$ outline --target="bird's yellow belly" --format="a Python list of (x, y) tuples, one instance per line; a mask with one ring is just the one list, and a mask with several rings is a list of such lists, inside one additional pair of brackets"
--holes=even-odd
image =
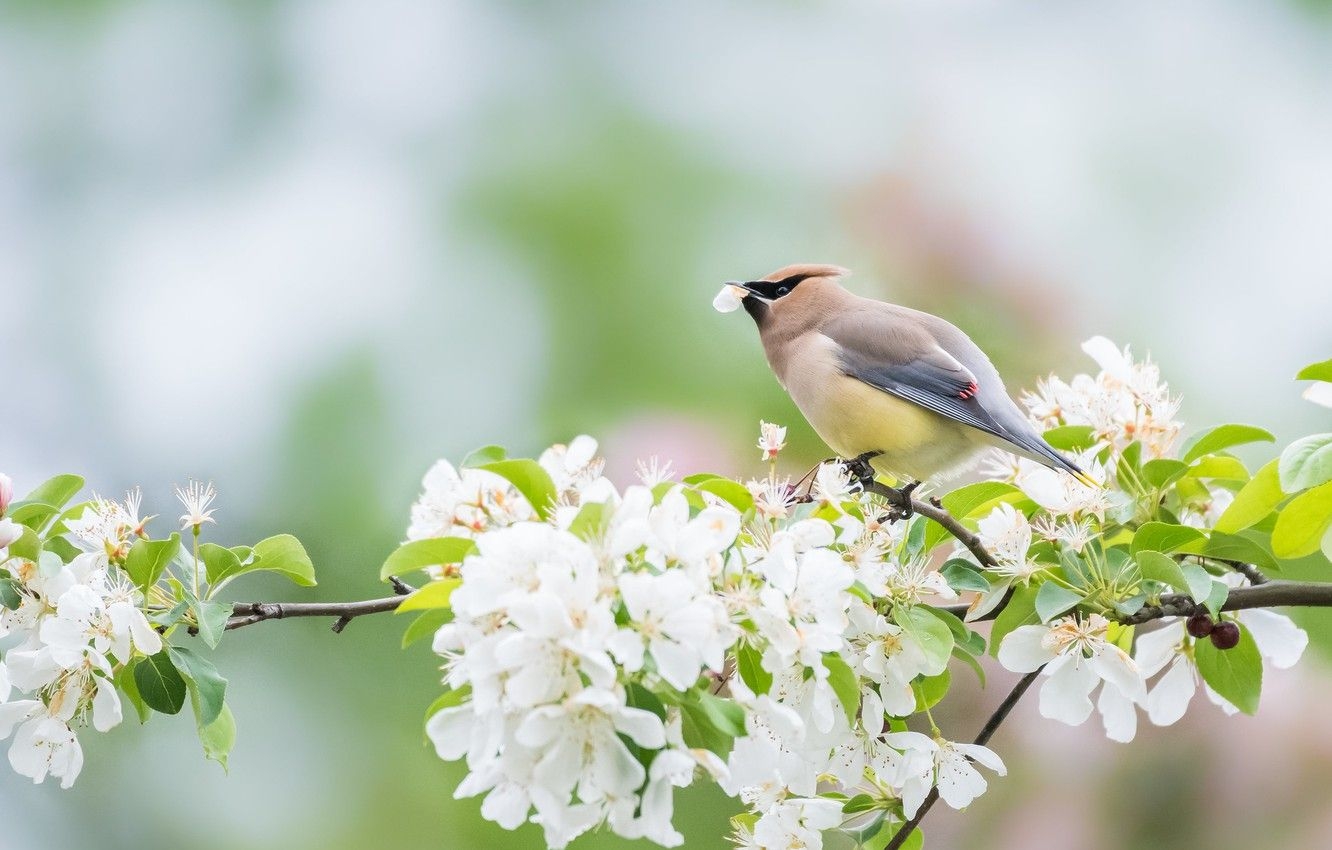
[(979, 432), (843, 374), (837, 369), (815, 369), (788, 376), (787, 390), (819, 436), (841, 457), (850, 458), (869, 452), (882, 452), (871, 464), (880, 472), (898, 478), (921, 480), (956, 469), (972, 458), (983, 444)]

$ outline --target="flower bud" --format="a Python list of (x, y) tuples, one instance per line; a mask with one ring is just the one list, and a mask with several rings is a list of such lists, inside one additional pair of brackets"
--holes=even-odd
[(1238, 625), (1231, 621), (1224, 621), (1215, 625), (1210, 634), (1210, 640), (1217, 649), (1226, 650), (1234, 648), (1240, 641), (1240, 630)]
[(0, 473), (0, 517), (4, 516), (13, 498), (13, 490), (12, 481), (10, 477), (4, 473)]

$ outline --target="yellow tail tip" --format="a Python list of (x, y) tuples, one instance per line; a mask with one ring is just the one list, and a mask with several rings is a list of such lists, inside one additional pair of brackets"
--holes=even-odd
[(1082, 484), (1090, 488), (1097, 489), (1104, 489), (1105, 485), (1099, 482), (1086, 473), (1080, 470), (1071, 470), (1071, 474)]

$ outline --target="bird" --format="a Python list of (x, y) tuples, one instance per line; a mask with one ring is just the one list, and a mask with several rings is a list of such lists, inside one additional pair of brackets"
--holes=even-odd
[(741, 305), (756, 323), (767, 360), (778, 381), (822, 440), (842, 458), (855, 461), (914, 489), (920, 482), (945, 480), (967, 469), (984, 449), (995, 446), (1071, 475), (1089, 486), (1100, 486), (1081, 469), (1047, 443), (1008, 394), (1004, 382), (986, 354), (958, 327), (935, 315), (853, 294), (840, 283), (850, 272), (836, 265), (800, 264), (787, 266), (757, 280), (727, 282), (714, 305), (724, 312)]

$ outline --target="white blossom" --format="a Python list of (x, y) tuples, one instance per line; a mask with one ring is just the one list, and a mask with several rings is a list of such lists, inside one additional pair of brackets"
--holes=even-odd
[(619, 590), (631, 622), (612, 639), (611, 648), (627, 669), (634, 672), (642, 667), (645, 646), (655, 662), (658, 674), (681, 692), (688, 689), (698, 680), (701, 666), (719, 673), (724, 666), (724, 654), (735, 638), (724, 607), (707, 588), (681, 570), (669, 570), (662, 574), (626, 573), (619, 578)]
[(212, 516), (215, 511), (211, 506), (216, 497), (216, 490), (211, 482), (205, 484), (192, 479), (186, 488), (176, 488), (175, 495), (185, 508), (185, 513), (180, 518), (182, 530), (193, 529), (196, 533), (204, 523), (216, 523)]
[(1010, 503), (1001, 503), (977, 523), (978, 535), (986, 549), (998, 563), (991, 570), (1001, 575), (1019, 579), (1027, 579), (1041, 569), (1039, 565), (1029, 560), (1027, 556), (1032, 542), (1032, 527), (1025, 515), (1018, 511)]
[(760, 421), (760, 435), (757, 445), (762, 454), (762, 459), (766, 461), (773, 461), (785, 446), (787, 428), (773, 423)]
[[(1239, 711), (1235, 706), (1202, 682), (1191, 649), (1192, 638), (1187, 637), (1184, 620), (1174, 619), (1160, 628), (1139, 635), (1136, 640), (1134, 658), (1146, 680), (1163, 673), (1149, 691), (1144, 704), (1150, 721), (1159, 726), (1171, 725), (1181, 719), (1201, 683), (1210, 701), (1232, 715)], [(1298, 662), (1308, 644), (1308, 635), (1284, 615), (1261, 609), (1238, 611), (1235, 617), (1251, 634), (1262, 658), (1278, 669), (1287, 669)]]
[(1107, 638), (1109, 621), (1096, 613), (1083, 617), (1071, 615), (1045, 625), (1020, 626), (1003, 637), (998, 654), (999, 663), (1013, 672), (1028, 673), (1043, 667), (1045, 679), (1040, 692), (1040, 712), (1042, 716), (1071, 725), (1081, 725), (1094, 711), (1090, 696), (1099, 684), (1105, 683), (1099, 705), (1108, 736), (1117, 741), (1131, 740), (1137, 727), (1125, 711), (1125, 701), (1140, 704), (1147, 698), (1143, 678), (1132, 658)]

